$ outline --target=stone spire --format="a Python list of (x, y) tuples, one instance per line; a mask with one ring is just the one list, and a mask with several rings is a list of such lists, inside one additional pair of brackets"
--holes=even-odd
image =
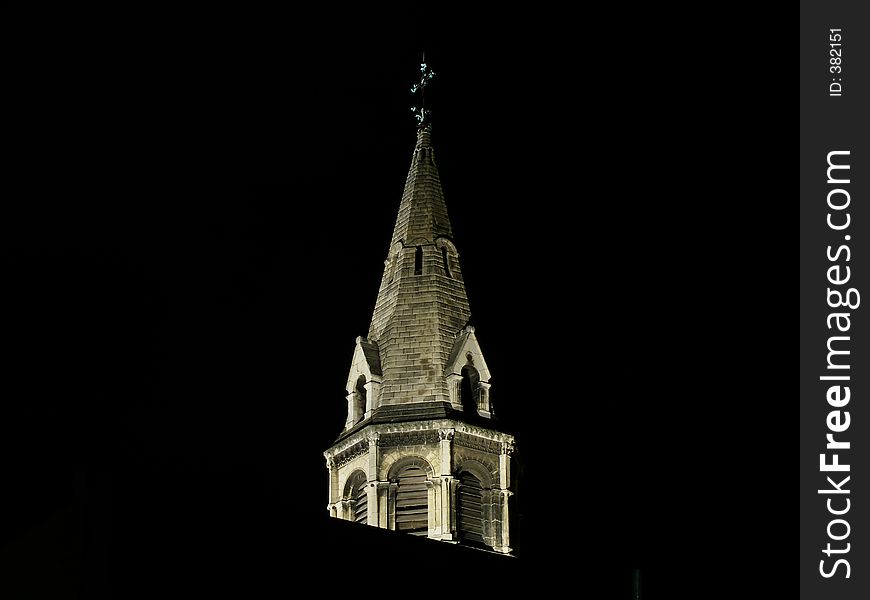
[(456, 249), (451, 238), (452, 232), (431, 142), (431, 126), (420, 127), (396, 222), (368, 337), (378, 348), (383, 375), (380, 399), (381, 405), (439, 402), (450, 402), (445, 367), (460, 334), (470, 318), (470, 311)]
[(431, 126), (428, 125), (419, 129), (410, 167), (406, 180), (404, 191), (392, 237), (391, 246), (402, 241), (407, 245), (413, 245), (419, 240), (432, 242), (439, 236), (451, 237), (452, 232), (431, 142)]

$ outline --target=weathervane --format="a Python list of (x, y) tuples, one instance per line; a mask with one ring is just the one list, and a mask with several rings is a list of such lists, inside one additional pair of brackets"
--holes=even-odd
[(415, 106), (411, 109), (415, 116), (418, 122), (418, 127), (421, 127), (428, 122), (431, 111), (425, 108), (425, 97), (424, 90), (431, 79), (435, 76), (435, 72), (430, 70), (425, 61), (425, 53), (423, 53), (423, 61), (420, 66), (420, 81), (411, 86), (411, 93), (416, 94), (419, 90), (420, 94), (420, 107)]

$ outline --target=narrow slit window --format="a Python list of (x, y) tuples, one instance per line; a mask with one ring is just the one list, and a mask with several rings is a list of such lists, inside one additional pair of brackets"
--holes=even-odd
[(415, 252), (415, 258), (414, 275), (421, 275), (423, 266), (423, 255), (421, 246), (417, 246)]
[(442, 253), (445, 273), (447, 277), (452, 278), (452, 274), (450, 268), (448, 251), (446, 246), (442, 248)]

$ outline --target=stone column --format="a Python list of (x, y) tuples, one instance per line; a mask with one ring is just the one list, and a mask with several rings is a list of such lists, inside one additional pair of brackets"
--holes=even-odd
[(348, 403), (347, 416), (345, 427), (346, 430), (351, 428), (356, 421), (355, 408), (355, 402), (356, 392), (354, 391), (347, 395), (346, 398)]
[(452, 475), (452, 443), (455, 433), (455, 429), (439, 429), (440, 449), (440, 456), (441, 470), (440, 475), (444, 476), (448, 476)]
[(387, 499), (387, 524), (389, 530), (396, 530), (396, 497), (398, 484), (394, 482), (388, 482)]
[(514, 446), (513, 442), (504, 442), (502, 445), (502, 450), (499, 457), (499, 492), (500, 526), (500, 536), (494, 536), (500, 539), (500, 543), (493, 549), (499, 552), (507, 553), (511, 553), (509, 531), (509, 514), (508, 503), (509, 497), (514, 494), (508, 488), (510, 484), (510, 457), (514, 451)]
[(434, 529), (430, 529), (429, 536), (430, 538), (441, 539), (442, 535), (443, 525), (442, 515), (443, 495), (441, 492), (441, 482), (440, 478), (434, 478), (431, 483), (433, 488), (435, 504), (429, 506), (429, 512), (434, 514)]
[(427, 535), (431, 538), (435, 537), (436, 521), (436, 508), (435, 483), (431, 480), (427, 479), (426, 483), (425, 483), (427, 491), (428, 521), (427, 526), (428, 530)]
[(462, 407), (460, 395), (460, 389), (462, 377), (461, 374), (453, 373), (446, 376), (447, 384), (448, 384), (449, 400), (453, 408), (458, 410), (462, 410)]
[(513, 442), (503, 442), (500, 455), (499, 456), (499, 488), (506, 489), (510, 487), (510, 457), (514, 451), (514, 446)]
[(367, 515), (368, 525), (378, 526), (378, 505), (377, 482), (377, 472), (379, 461), (379, 434), (375, 432), (370, 434), (367, 439), (369, 448), (368, 455), (368, 461), (367, 478), (368, 482), (367, 491), (368, 510)]
[(326, 456), (326, 461), (329, 477), (328, 495), (329, 501), (328, 508), (331, 517), (337, 517), (337, 512), (336, 503), (339, 501), (339, 492), (338, 471), (334, 459), (330, 456)]
[(377, 481), (376, 484), (378, 500), (378, 526), (381, 528), (389, 529), (389, 496), (390, 484), (389, 482)]
[(374, 432), (368, 434), (367, 438), (368, 446), (367, 480), (370, 482), (378, 480), (377, 474), (379, 463), (379, 433)]
[(440, 506), (438, 507), (441, 527), (441, 534), (440, 536), (442, 540), (453, 540), (452, 499), (451, 489), (452, 473), (452, 443), (455, 433), (455, 429), (439, 429), (441, 474), (439, 495), (441, 499)]
[(501, 495), (500, 501), (501, 507), (501, 545), (494, 547), (494, 550), (504, 553), (509, 553), (513, 550), (510, 546), (509, 525), (509, 511), (508, 509), (509, 497), (513, 495), (513, 492), (509, 490), (499, 490)]
[(489, 418), (491, 416), (490, 395), (490, 391), (491, 384), (487, 382), (481, 381), (479, 383), (479, 394), (478, 411), (479, 415)]
[(367, 524), (371, 526), (378, 526), (378, 521), (377, 482), (370, 482), (366, 484), (367, 502)]
[(451, 535), (452, 539), (459, 539), (453, 537), (453, 533), (455, 533), (457, 528), (456, 526), (457, 520), (456, 510), (457, 504), (457, 496), (459, 485), (459, 480), (451, 477), (449, 484), (450, 519), (451, 529)]
[(453, 529), (454, 531), (454, 521), (453, 517), (455, 513), (453, 498), (453, 489), (452, 485), (454, 480), (453, 476), (442, 476), (440, 494), (442, 499), (441, 506), (441, 540), (454, 540)]

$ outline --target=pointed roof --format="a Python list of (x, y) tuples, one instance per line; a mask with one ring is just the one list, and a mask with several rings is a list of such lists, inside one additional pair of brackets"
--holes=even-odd
[(396, 221), (368, 337), (377, 347), (383, 373), (381, 399), (381, 405), (389, 405), (426, 402), (449, 402), (445, 369), (458, 336), (470, 320), (470, 310), (459, 261), (459, 255), (451, 238), (452, 232), (431, 141), (431, 127), (425, 126), (418, 130), (416, 143)]
[(421, 243), (433, 243), (438, 236), (452, 237), (452, 231), (431, 144), (431, 126), (428, 125), (419, 129), (410, 167), (406, 180), (404, 191), (392, 237), (391, 246), (401, 242), (406, 246), (415, 246)]

